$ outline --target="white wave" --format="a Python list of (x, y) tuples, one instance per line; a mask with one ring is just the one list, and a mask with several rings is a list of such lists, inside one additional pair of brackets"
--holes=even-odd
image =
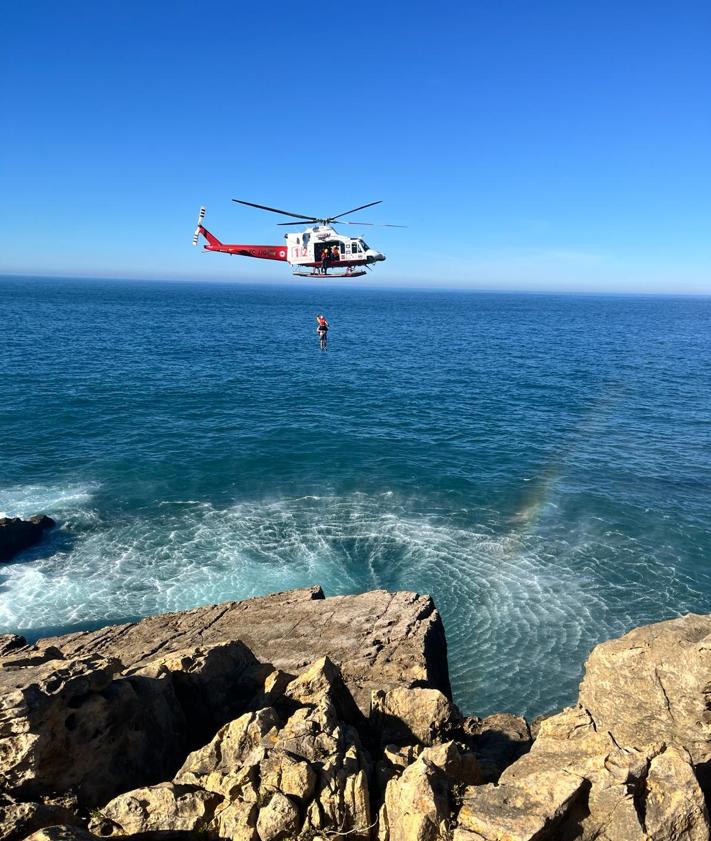
[(23, 485), (4, 488), (0, 488), (0, 516), (17, 517), (26, 517), (38, 514), (54, 515), (79, 509), (86, 505), (91, 499), (98, 487), (96, 483), (78, 484), (69, 483), (54, 485)]
[[(319, 583), (329, 595), (380, 587), (432, 593), (445, 621), (449, 645), (451, 672), (456, 695), (466, 712), (487, 713), (499, 708), (532, 713), (572, 700), (584, 656), (594, 642), (622, 631), (671, 602), (679, 609), (694, 596), (688, 583), (678, 577), (670, 581), (668, 568), (643, 555), (622, 536), (594, 521), (561, 525), (550, 506), (535, 528), (494, 527), (435, 513), (392, 495), (355, 493), (347, 496), (301, 497), (262, 502), (245, 502), (222, 511), (207, 503), (184, 501), (177, 505), (157, 505), (151, 515), (128, 516), (106, 527), (99, 524), (80, 534), (74, 547), (37, 560), (7, 566), (0, 601), (0, 625), (4, 630), (33, 629), (96, 620), (111, 621)], [(626, 564), (626, 577), (617, 583), (611, 570)]]

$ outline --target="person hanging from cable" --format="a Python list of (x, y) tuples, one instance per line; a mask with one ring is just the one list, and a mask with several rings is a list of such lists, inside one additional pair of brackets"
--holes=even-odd
[(327, 335), (329, 328), (328, 322), (323, 314), (316, 315), (317, 326), (316, 331), (318, 333), (320, 341), (322, 347), (325, 346), (327, 339)]

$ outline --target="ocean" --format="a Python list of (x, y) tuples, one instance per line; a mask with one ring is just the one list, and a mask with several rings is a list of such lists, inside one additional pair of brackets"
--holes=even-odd
[[(504, 709), (533, 716), (575, 701), (584, 659), (593, 645), (643, 623), (711, 609), (711, 298), (625, 297), (363, 289), (330, 285), (252, 286), (212, 283), (0, 278), (0, 511), (10, 515), (50, 514), (60, 523), (47, 542), (0, 568), (0, 631), (39, 636), (317, 583), (330, 595), (381, 587), (431, 593), (444, 619), (455, 699), (465, 713), (483, 715)], [(322, 311), (332, 323), (327, 351), (320, 351), (313, 316)]]

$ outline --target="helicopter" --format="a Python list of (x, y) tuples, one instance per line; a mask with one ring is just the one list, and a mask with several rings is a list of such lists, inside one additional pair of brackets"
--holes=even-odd
[[(383, 202), (381, 200), (369, 203), (330, 217), (317, 217), (294, 213), (238, 199), (232, 199), (236, 203), (291, 217), (293, 221), (277, 223), (282, 226), (312, 224), (299, 233), (286, 233), (284, 245), (224, 244), (204, 227), (205, 207), (200, 208), (196, 229), (193, 238), (193, 246), (197, 245), (201, 235), (205, 240), (204, 251), (288, 262), (292, 266), (294, 276), (324, 278), (325, 276), (350, 278), (362, 276), (376, 263), (386, 260), (385, 255), (370, 247), (361, 236), (351, 237), (338, 233), (333, 226), (342, 224), (371, 226), (376, 223), (343, 220), (343, 217)], [(380, 225), (384, 227), (406, 227), (399, 225)], [(336, 271), (328, 275), (329, 269)]]

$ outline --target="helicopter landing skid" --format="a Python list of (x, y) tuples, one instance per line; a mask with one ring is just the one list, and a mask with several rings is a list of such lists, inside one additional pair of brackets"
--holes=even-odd
[(352, 278), (362, 276), (366, 274), (366, 270), (358, 270), (356, 271), (347, 271), (339, 273), (333, 273), (325, 274), (321, 272), (306, 272), (294, 271), (293, 276), (316, 278), (324, 279), (327, 278)]

